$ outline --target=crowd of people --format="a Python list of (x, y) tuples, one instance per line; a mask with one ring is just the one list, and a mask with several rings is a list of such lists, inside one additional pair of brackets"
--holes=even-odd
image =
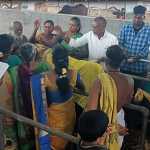
[[(72, 17), (69, 22), (69, 29), (65, 32), (61, 27), (57, 25), (51, 20), (46, 20), (43, 25), (43, 32), (38, 32), (42, 22), (37, 19), (34, 23), (34, 30), (29, 40), (23, 33), (23, 24), (19, 21), (14, 21), (11, 26), (11, 34), (0, 34), (0, 69), (2, 73), (3, 65), (9, 68), (4, 72), (0, 80), (0, 105), (7, 109), (44, 124), (50, 127), (75, 136), (80, 137), (79, 149), (84, 150), (117, 150), (121, 149), (124, 137), (129, 132), (125, 125), (124, 112), (123, 106), (134, 100), (134, 95), (137, 89), (143, 87), (141, 81), (135, 80), (130, 76), (126, 76), (124, 73), (137, 75), (142, 77), (146, 77), (148, 72), (146, 63), (140, 60), (148, 58), (150, 43), (150, 26), (144, 23), (145, 14), (146, 8), (140, 5), (134, 8), (134, 13), (133, 22), (123, 26), (118, 37), (114, 35), (106, 30), (107, 20), (103, 17), (95, 17), (92, 23), (92, 30), (84, 34), (81, 33), (81, 22), (79, 17)], [(69, 142), (64, 139), (54, 135), (50, 135), (42, 130), (38, 130), (33, 127), (23, 124), (8, 117), (3, 118), (4, 130), (5, 150), (28, 150), (32, 149), (51, 150), (49, 149), (58, 150), (73, 149)]]

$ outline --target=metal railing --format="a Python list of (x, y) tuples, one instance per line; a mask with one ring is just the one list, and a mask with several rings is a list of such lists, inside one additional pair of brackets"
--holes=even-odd
[(2, 125), (2, 114), (13, 118), (14, 119), (18, 121), (32, 126), (45, 131), (52, 135), (58, 136), (59, 137), (64, 138), (64, 139), (76, 144), (80, 143), (79, 142), (79, 138), (73, 136), (58, 130), (54, 129), (51, 128), (47, 126), (32, 120), (33, 119), (30, 119), (21, 115), (15, 113), (4, 108), (0, 106), (0, 122), (1, 120), (0, 125), (0, 150), (4, 150), (4, 148), (2, 129), (3, 128)]
[(139, 145), (140, 150), (144, 150), (145, 145), (145, 141), (147, 128), (148, 123), (149, 111), (146, 107), (133, 104), (126, 104), (128, 105), (124, 106), (124, 108), (136, 111), (141, 113), (143, 117), (143, 119), (141, 120), (143, 120), (141, 132), (141, 137), (140, 140), (141, 138)]
[[(54, 135), (62, 138), (78, 145), (80, 139), (78, 138), (63, 132), (55, 129), (53, 129), (45, 125), (23, 116), (8, 110), (0, 106), (0, 150), (4, 150), (4, 140), (2, 134), (3, 136), (3, 130), (2, 121), (3, 115), (6, 116), (4, 115), (11, 117), (16, 120), (23, 123), (30, 125), (34, 127), (45, 131), (52, 135)], [(145, 139), (147, 126), (148, 122), (149, 110), (147, 108), (140, 106), (138, 106), (133, 104), (129, 104), (125, 106), (126, 108), (141, 112), (143, 115), (143, 124), (142, 128), (141, 143), (140, 143), (142, 150), (144, 147)], [(81, 95), (88, 96), (88, 93), (84, 93), (75, 89), (74, 88), (74, 93), (80, 94)], [(135, 75), (134, 78), (136, 77)]]

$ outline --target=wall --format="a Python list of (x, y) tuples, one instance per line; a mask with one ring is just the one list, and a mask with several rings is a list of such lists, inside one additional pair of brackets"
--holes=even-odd
[[(6, 9), (0, 9), (0, 33), (8, 33), (9, 31), (9, 27), (12, 22), (16, 20), (18, 20), (22, 22), (24, 27), (24, 34), (28, 36), (29, 37), (33, 31), (33, 23), (36, 18), (40, 18), (42, 22), (43, 22), (48, 19), (52, 19), (55, 23), (56, 24), (60, 25), (64, 30), (67, 30), (67, 25), (70, 17), (72, 17), (71, 15), (57, 14), (42, 13), (27, 11), (12, 10)], [(122, 25), (122, 24), (127, 23), (127, 21), (117, 20), (108, 20), (107, 28), (108, 30), (116, 35), (117, 35)], [(84, 33), (90, 30), (91, 28), (91, 23), (93, 18), (91, 17), (80, 16), (82, 25), (82, 32)]]
[[(18, 20), (22, 22), (24, 27), (24, 34), (29, 38), (33, 31), (33, 23), (36, 18), (40, 18), (42, 22), (43, 22), (48, 19), (52, 19), (55, 23), (56, 24), (60, 25), (64, 30), (67, 30), (67, 24), (69, 20), (70, 17), (72, 17), (71, 15), (57, 14), (41, 13), (34, 12), (28, 11), (24, 11), (20, 12), (19, 10), (11, 10), (5, 9), (7, 10), (1, 9), (0, 10), (0, 33), (9, 33), (9, 27), (12, 21)], [(122, 25), (128, 23), (129, 23), (129, 21), (117, 20), (110, 20), (109, 18), (107, 25), (107, 30), (118, 36), (118, 34)], [(82, 25), (82, 32), (84, 33), (90, 30), (91, 28), (91, 22), (93, 18), (91, 17), (80, 16), (81, 21)], [(150, 53), (149, 55), (149, 61), (150, 59)]]

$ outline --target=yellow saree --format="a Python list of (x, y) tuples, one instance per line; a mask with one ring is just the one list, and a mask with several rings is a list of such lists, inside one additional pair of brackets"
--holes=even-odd
[(114, 81), (111, 77), (111, 76), (106, 73), (102, 73), (97, 77), (100, 79), (101, 85), (101, 95), (99, 99), (99, 108), (107, 114), (109, 118), (109, 124), (112, 125), (112, 134), (106, 137), (105, 143), (110, 150), (118, 150), (120, 149), (117, 139), (118, 141), (117, 124), (117, 90), (116, 85)]
[[(51, 104), (48, 109), (48, 113), (49, 123), (48, 123), (51, 128), (57, 129), (63, 132), (70, 134), (72, 134), (75, 122), (75, 108), (74, 104), (72, 100), (70, 100), (66, 102), (61, 104)], [(57, 136), (51, 136), (51, 141), (52, 147), (53, 147), (57, 150), (65, 150), (66, 144), (67, 146), (68, 141), (65, 140)]]
[[(76, 118), (75, 113), (75, 105), (71, 96), (71, 98), (64, 102), (57, 103), (53, 102), (50, 103), (48, 107), (48, 123), (51, 128), (54, 128), (69, 134), (72, 134), (73, 132), (74, 127)], [(64, 139), (57, 136), (51, 136), (51, 143), (53, 148), (57, 150), (65, 150), (66, 144), (67, 146), (68, 141), (64, 140)], [(47, 75), (44, 80), (45, 86), (52, 92), (56, 91), (58, 90), (55, 82), (50, 80), (49, 79)], [(77, 72), (73, 70), (72, 71), (72, 75), (70, 80), (70, 84), (73, 88), (75, 86), (77, 78)]]
[[(84, 84), (86, 92), (89, 92), (90, 89), (94, 80), (95, 80), (99, 73), (104, 72), (102, 66), (99, 64), (89, 61), (84, 60), (80, 60), (70, 57), (69, 58), (69, 68), (74, 70), (74, 69), (78, 71)], [(83, 96), (76, 94), (74, 96), (74, 101), (79, 104), (82, 108), (85, 108), (87, 101), (87, 97), (85, 96)], [(50, 48), (49, 50), (45, 51), (44, 55), (43, 56), (43, 60), (45, 60), (48, 64), (52, 65), (52, 56), (51, 52), (52, 52)]]
[(136, 93), (134, 98), (135, 98), (136, 101), (141, 101), (145, 98), (144, 97), (150, 102), (150, 93), (147, 92), (141, 89), (138, 89)]
[[(90, 90), (90, 88), (91, 88), (94, 81), (98, 76), (98, 74), (102, 73), (103, 71), (104, 73), (102, 66), (99, 64), (93, 62), (80, 60), (75, 60), (71, 58), (71, 59), (70, 63), (71, 67), (76, 67), (76, 68), (78, 71), (81, 77), (81, 80), (83, 81), (85, 88), (85, 90), (88, 94)], [(87, 98), (88, 100), (87, 96), (83, 96), (76, 94), (74, 96), (74, 101), (83, 108), (85, 108), (85, 107), (87, 103)]]
[(36, 43), (35, 45), (37, 49), (37, 53), (39, 58), (42, 58), (46, 50), (47, 52), (47, 49), (51, 49), (46, 46), (42, 44)]
[[(4, 76), (3, 75), (3, 80), (1, 85), (0, 86), (0, 105), (7, 109), (11, 111), (13, 111), (13, 85), (10, 77), (8, 73), (6, 72)], [(5, 148), (4, 150), (16, 150), (17, 148), (17, 142), (15, 128), (15, 122), (12, 118), (5, 116), (3, 120), (4, 132), (3, 130), (4, 134), (4, 138)], [(13, 145), (9, 146), (6, 141), (8, 140), (12, 142), (12, 144)]]

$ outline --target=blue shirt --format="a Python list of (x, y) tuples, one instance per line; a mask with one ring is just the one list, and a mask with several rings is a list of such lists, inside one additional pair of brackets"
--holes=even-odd
[[(129, 56), (136, 56), (140, 58), (147, 59), (150, 45), (150, 26), (146, 25), (145, 25), (137, 32), (136, 33), (132, 24), (124, 25), (120, 33), (119, 40), (119, 45), (127, 50), (128, 57)], [(126, 62), (123, 62), (121, 66), (121, 70), (126, 71), (132, 72), (133, 73), (140, 74), (146, 72), (147, 72), (147, 64), (143, 62), (137, 62), (130, 64)]]

